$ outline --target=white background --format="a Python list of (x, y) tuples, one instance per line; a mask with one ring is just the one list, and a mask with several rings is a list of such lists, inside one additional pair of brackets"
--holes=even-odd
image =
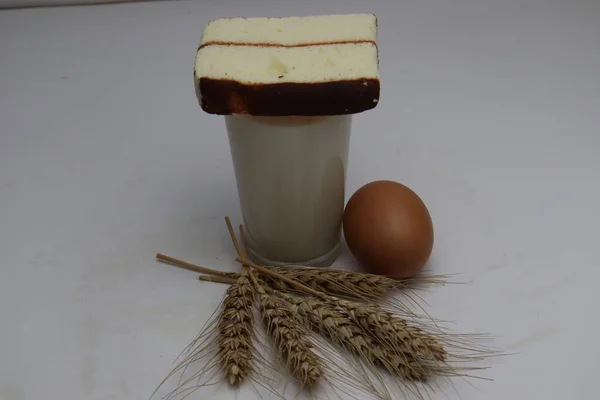
[[(203, 265), (234, 270), (233, 252), (221, 217), (227, 214), (240, 223), (234, 177), (222, 118), (203, 114), (196, 102), (192, 81), (192, 64), (202, 28), (209, 20), (224, 16), (301, 15), (337, 12), (373, 12), (379, 15), (382, 95), (377, 109), (355, 117), (348, 176), (348, 195), (372, 179), (395, 179), (415, 189), (429, 206), (436, 229), (436, 243), (429, 271), (456, 274), (469, 284), (434, 288), (424, 294), (432, 315), (456, 321), (455, 330), (490, 332), (498, 336), (496, 344), (515, 355), (494, 361), (485, 375), (496, 381), (453, 382), (462, 399), (600, 399), (599, 293), (600, 269), (600, 2), (593, 0), (449, 0), (389, 1), (243, 1), (222, 0), (8, 11), (0, 11), (0, 400), (75, 399), (145, 399), (172, 367), (172, 362), (220, 302), (224, 287), (196, 281), (195, 274), (154, 262), (157, 250)], [(214, 399), (257, 398), (251, 388), (238, 393), (221, 388)], [(459, 398), (449, 384), (443, 388), (449, 398)], [(200, 400), (213, 390), (192, 396)], [(443, 392), (432, 397), (445, 400)]]
[[(47, 7), (81, 5), (92, 5), (116, 3), (140, 2), (155, 1), (158, 0), (0, 0), (0, 8), (6, 7), (7, 8), (43, 7)], [(176, 0), (164, 0), (167, 1), (178, 1)], [(199, 2), (204, 0), (195, 0)]]

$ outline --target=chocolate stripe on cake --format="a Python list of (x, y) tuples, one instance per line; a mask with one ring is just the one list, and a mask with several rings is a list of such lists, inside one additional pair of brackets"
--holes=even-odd
[(201, 106), (204, 111), (211, 114), (225, 115), (236, 114), (248, 114), (258, 116), (319, 116), (353, 114), (374, 108), (378, 102), (380, 90), (379, 80), (373, 79), (363, 79), (316, 83), (244, 84), (229, 80), (220, 80), (205, 78), (201, 78), (199, 82), (199, 89), (202, 94), (200, 101)]
[(201, 49), (210, 46), (244, 46), (267, 47), (281, 47), (290, 48), (299, 47), (322, 46), (332, 45), (353, 44), (368, 43), (372, 44), (376, 46), (376, 42), (372, 40), (347, 40), (347, 41), (319, 42), (290, 44), (267, 42), (260, 43), (258, 42), (253, 43), (245, 42), (227, 42), (213, 41), (204, 43), (200, 45), (198, 49)]

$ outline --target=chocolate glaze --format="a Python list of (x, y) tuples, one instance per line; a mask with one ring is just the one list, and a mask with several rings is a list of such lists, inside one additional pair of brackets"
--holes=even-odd
[(206, 78), (201, 78), (199, 82), (200, 104), (205, 112), (218, 115), (245, 114), (260, 116), (319, 116), (353, 114), (362, 112), (374, 108), (379, 101), (380, 89), (380, 80), (370, 78), (317, 83), (295, 83), (249, 84), (235, 81)]
[(300, 47), (323, 46), (334, 45), (355, 44), (368, 43), (372, 44), (376, 46), (376, 42), (369, 40), (348, 40), (344, 41), (318, 42), (287, 44), (271, 42), (259, 42), (255, 43), (245, 42), (234, 42), (212, 41), (204, 43), (199, 46), (198, 50), (208, 46), (230, 46), (249, 47), (247, 46), (256, 47), (282, 47), (291, 48)]

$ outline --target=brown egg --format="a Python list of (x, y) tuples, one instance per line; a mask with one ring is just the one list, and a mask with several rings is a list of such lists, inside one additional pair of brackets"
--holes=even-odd
[(431, 217), (425, 205), (418, 195), (402, 184), (391, 181), (374, 181), (362, 187), (352, 195), (346, 206), (343, 219), (344, 235), (350, 250), (359, 262), (370, 272), (389, 276), (395, 278), (406, 278), (414, 275), (423, 267), (429, 258), (433, 248), (434, 234)]

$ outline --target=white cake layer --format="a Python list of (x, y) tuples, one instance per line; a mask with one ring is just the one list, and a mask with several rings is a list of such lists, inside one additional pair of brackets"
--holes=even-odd
[(250, 43), (270, 43), (284, 45), (295, 45), (299, 44), (348, 41), (377, 41), (377, 24), (376, 17), (371, 14), (350, 14), (346, 15), (331, 15), (307, 17), (269, 18), (235, 18), (214, 20), (207, 25), (202, 36), (201, 45), (210, 42)]
[(349, 43), (345, 44), (318, 45), (303, 47), (276, 47), (213, 45), (200, 49), (197, 54), (195, 68), (196, 79), (205, 78), (234, 80), (241, 83), (285, 83), (289, 82), (304, 83), (314, 83), (365, 78), (379, 79), (377, 46), (371, 43)]

